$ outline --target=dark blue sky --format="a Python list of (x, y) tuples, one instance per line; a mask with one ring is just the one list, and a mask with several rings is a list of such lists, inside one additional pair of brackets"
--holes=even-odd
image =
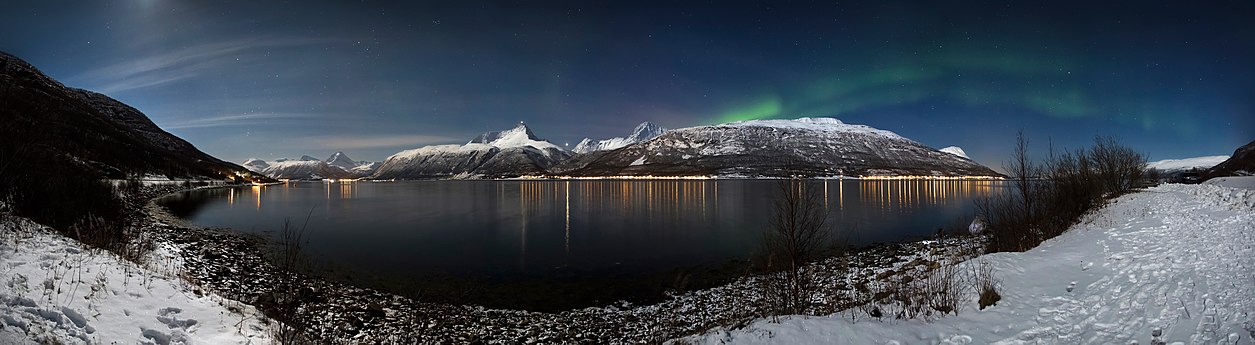
[(526, 121), (538, 135), (559, 144), (626, 134), (637, 123), (650, 120), (670, 129), (754, 118), (826, 116), (894, 131), (934, 147), (961, 145), (976, 161), (999, 167), (1018, 128), (1043, 152), (1048, 138), (1059, 148), (1086, 144), (1097, 134), (1112, 134), (1156, 159), (1226, 154), (1255, 137), (1255, 6), (1251, 1), (1192, 2), (946, 1), (918, 4), (903, 2), (680, 2), (550, 3), (541, 7), (525, 2), (419, 4), (379, 2), (85, 1), (4, 1), (0, 6), (0, 50), (15, 54), (69, 85), (102, 92), (142, 110), (160, 126), (223, 159), (324, 156), (341, 149), (357, 160), (380, 160), (397, 151), (429, 144), (463, 143), (476, 134)]

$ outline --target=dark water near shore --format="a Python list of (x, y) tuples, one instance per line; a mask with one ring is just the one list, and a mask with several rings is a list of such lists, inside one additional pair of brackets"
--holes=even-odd
[[(591, 294), (590, 301), (611, 302), (623, 296), (614, 289), (578, 287), (578, 282), (597, 281), (597, 285), (631, 287), (644, 277), (659, 277), (684, 268), (725, 266), (731, 260), (743, 259), (759, 248), (762, 232), (768, 226), (776, 180), (664, 180), (634, 181), (588, 180), (582, 181), (490, 181), (310, 182), (242, 188), (198, 190), (176, 194), (157, 201), (176, 215), (201, 226), (222, 227), (276, 237), (287, 218), (300, 227), (308, 217), (309, 255), (360, 276), (388, 277), (394, 281), (419, 281), (431, 276), (454, 277), (501, 284), (527, 284), (541, 290), (578, 290)], [(973, 200), (1002, 188), (997, 181), (891, 181), (815, 180), (807, 186), (821, 192), (832, 223), (855, 245), (923, 238), (933, 235), (939, 228), (965, 227), (974, 214)]]

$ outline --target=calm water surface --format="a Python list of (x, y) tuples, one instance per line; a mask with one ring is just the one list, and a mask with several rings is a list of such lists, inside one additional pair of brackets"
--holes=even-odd
[[(626, 276), (722, 262), (747, 257), (758, 248), (763, 230), (767, 227), (778, 182), (770, 180), (587, 180), (583, 181), (487, 181), (313, 182), (183, 192), (158, 201), (176, 215), (201, 226), (222, 227), (274, 237), (289, 217), (297, 226), (308, 221), (309, 254), (351, 270), (401, 276), (454, 275), (505, 281), (535, 279), (572, 274)], [(922, 238), (934, 234), (939, 228), (967, 224), (974, 214), (972, 200), (1002, 188), (999, 183), (987, 181), (889, 181), (815, 180), (806, 187), (820, 189), (833, 224), (849, 234), (854, 245)]]

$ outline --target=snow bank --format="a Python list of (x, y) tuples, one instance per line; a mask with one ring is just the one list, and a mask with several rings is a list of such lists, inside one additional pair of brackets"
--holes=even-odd
[(1218, 177), (1207, 180), (1203, 184), (1222, 186), (1236, 188), (1255, 189), (1255, 176), (1232, 176), (1228, 177)]
[(181, 264), (169, 247), (159, 249), (149, 261), (148, 267), (142, 267), (106, 252), (91, 250), (81, 244), (21, 218), (2, 216), (5, 220), (0, 223), (0, 343), (58, 343), (71, 344), (94, 343), (191, 344), (256, 344), (269, 342), (264, 317), (252, 307), (210, 294), (189, 285), (177, 277)]
[(789, 317), (776, 324), (760, 320), (738, 330), (720, 330), (684, 340), (697, 343), (878, 344), (1010, 344), (1033, 343), (1062, 344), (1152, 344), (1152, 330), (1160, 329), (1166, 343), (1215, 344), (1252, 344), (1255, 333), (1255, 207), (1255, 191), (1210, 185), (1166, 185), (1122, 197), (1063, 235), (1027, 252), (989, 254), (981, 257), (992, 264), (1001, 283), (1002, 301), (984, 310), (977, 310), (974, 295), (958, 315), (942, 318), (931, 323), (915, 320), (878, 321), (848, 312), (825, 317)]

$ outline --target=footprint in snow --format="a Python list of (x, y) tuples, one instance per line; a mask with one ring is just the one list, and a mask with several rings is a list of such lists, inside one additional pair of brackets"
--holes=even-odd
[(173, 307), (168, 307), (160, 309), (157, 318), (158, 321), (166, 325), (171, 329), (184, 329), (184, 330), (197, 324), (198, 321), (194, 319), (179, 319), (178, 315), (183, 311), (179, 308)]

